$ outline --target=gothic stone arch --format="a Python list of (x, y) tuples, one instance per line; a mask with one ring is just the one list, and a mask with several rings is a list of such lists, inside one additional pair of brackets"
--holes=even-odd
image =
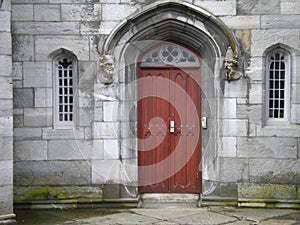
[(219, 121), (220, 107), (223, 95), (224, 80), (222, 74), (222, 70), (224, 66), (224, 59), (229, 47), (232, 49), (232, 53), (234, 60), (238, 61), (240, 56), (240, 52), (237, 41), (232, 33), (221, 20), (203, 9), (190, 4), (179, 1), (159, 1), (145, 7), (140, 11), (129, 17), (113, 30), (107, 38), (103, 46), (99, 49), (102, 54), (108, 54), (113, 55), (115, 62), (115, 76), (118, 76), (118, 80), (120, 85), (120, 100), (122, 107), (120, 111), (120, 116), (122, 119), (120, 126), (121, 150), (121, 159), (124, 165), (124, 173), (126, 174), (123, 182), (129, 185), (137, 186), (137, 140), (136, 136), (137, 124), (137, 112), (136, 107), (137, 91), (137, 65), (139, 55), (146, 49), (163, 42), (175, 42), (182, 43), (200, 54), (202, 58), (202, 64), (201, 73), (203, 74), (202, 81), (202, 115), (208, 118), (208, 129), (203, 131), (202, 138), (202, 149), (203, 153), (202, 160), (202, 165), (204, 186), (203, 193), (208, 192), (205, 182), (209, 182), (216, 179), (218, 171), (216, 163), (217, 151), (221, 144), (219, 131), (221, 124)]

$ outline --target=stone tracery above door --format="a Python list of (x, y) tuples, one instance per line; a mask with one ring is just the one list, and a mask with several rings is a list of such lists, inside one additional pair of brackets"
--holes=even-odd
[(173, 43), (167, 43), (155, 48), (150, 51), (145, 55), (143, 57), (141, 60), (141, 66), (152, 66), (150, 67), (169, 65), (174, 65), (178, 67), (182, 66), (187, 67), (185, 66), (192, 67), (198, 67), (200, 64), (198, 57), (191, 51), (186, 48), (183, 47)]

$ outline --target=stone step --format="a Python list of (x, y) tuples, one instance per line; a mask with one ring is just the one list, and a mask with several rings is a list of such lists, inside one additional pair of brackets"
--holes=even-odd
[(164, 193), (149, 193), (145, 194), (141, 194), (138, 203), (138, 207), (143, 208), (193, 208), (200, 207), (200, 194), (192, 194)]

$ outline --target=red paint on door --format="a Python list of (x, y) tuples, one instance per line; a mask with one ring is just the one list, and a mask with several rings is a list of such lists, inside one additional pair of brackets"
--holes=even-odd
[[(183, 70), (173, 67), (162, 67), (158, 68), (139, 68), (138, 95), (138, 126), (139, 150), (138, 157), (139, 173), (138, 177), (139, 181), (139, 193), (201, 193), (201, 188), (202, 177), (201, 168), (201, 129), (200, 125), (201, 117), (201, 92), (200, 83), (201, 79), (200, 68), (187, 68)], [(174, 132), (170, 132), (170, 121), (174, 121)]]

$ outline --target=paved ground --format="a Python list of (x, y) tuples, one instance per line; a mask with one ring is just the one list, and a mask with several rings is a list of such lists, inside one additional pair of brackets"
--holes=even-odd
[(300, 210), (268, 209), (254, 209), (244, 208), (222, 207), (188, 208), (172, 208), (145, 209), (136, 208), (130, 209), (110, 209), (54, 210), (16, 210), (18, 224), (39, 225), (52, 225), (56, 224), (67, 225), (87, 225), (124, 224), (128, 225), (143, 224), (163, 225), (194, 224), (192, 225), (201, 224), (205, 225), (214, 224), (247, 225), (253, 225), (257, 224), (268, 225), (300, 225)]

